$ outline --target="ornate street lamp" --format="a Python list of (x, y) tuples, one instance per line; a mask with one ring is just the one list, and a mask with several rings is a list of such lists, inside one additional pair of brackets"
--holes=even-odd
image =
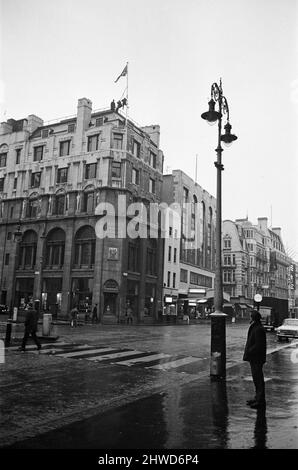
[[(229, 121), (229, 109), (227, 101), (223, 94), (221, 78), (219, 84), (213, 83), (211, 89), (211, 99), (209, 102), (209, 110), (200, 116), (210, 124), (218, 123), (218, 142), (216, 150), (217, 160), (214, 162), (217, 172), (216, 234), (216, 266), (215, 273), (214, 302), (215, 312), (211, 314), (211, 352), (210, 375), (213, 378), (224, 378), (226, 374), (226, 314), (223, 313), (223, 296), (222, 273), (222, 235), (221, 231), (222, 219), (222, 211), (221, 194), (222, 190), (221, 183), (221, 173), (224, 169), (222, 162), (222, 155), (223, 149), (220, 142), (224, 142), (225, 145), (229, 145), (238, 138), (230, 132), (232, 127)], [(225, 133), (222, 135), (222, 121), (223, 115), (226, 115)], [(218, 111), (215, 110), (216, 102), (218, 105)]]

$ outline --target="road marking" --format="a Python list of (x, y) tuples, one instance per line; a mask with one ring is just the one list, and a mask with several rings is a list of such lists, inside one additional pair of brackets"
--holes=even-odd
[(145, 357), (132, 359), (130, 360), (118, 362), (116, 362), (116, 364), (125, 365), (129, 366), (138, 363), (152, 362), (151, 361), (163, 358), (172, 357), (168, 354), (161, 353), (157, 354), (152, 353), (154, 354)]
[[(49, 355), (53, 353), (59, 355), (61, 355), (59, 353), (64, 353), (68, 350), (64, 348), (50, 348), (46, 349), (42, 348), (41, 350), (37, 351), (38, 350), (30, 351), (31, 352), (35, 354), (49, 354)], [(72, 350), (72, 352), (74, 352), (78, 350), (85, 350), (91, 347), (89, 346), (91, 345), (81, 345), (75, 346), (69, 345)]]
[(185, 357), (187, 358), (183, 358), (172, 361), (164, 364), (160, 364), (147, 367), (150, 369), (158, 369), (163, 370), (180, 367), (181, 366), (202, 360), (204, 360), (199, 358), (193, 357)]
[(126, 351), (109, 354), (100, 356), (98, 356), (87, 358), (85, 359), (92, 361), (97, 361), (95, 362), (102, 361), (108, 359), (117, 359), (122, 357), (138, 355), (141, 354), (145, 354), (144, 352), (133, 350), (129, 351)]
[(72, 352), (62, 354), (58, 354), (59, 357), (68, 358), (76, 357), (78, 356), (82, 356), (88, 354), (103, 352), (110, 352), (115, 351), (116, 348), (111, 348), (100, 348), (92, 349), (84, 351)]

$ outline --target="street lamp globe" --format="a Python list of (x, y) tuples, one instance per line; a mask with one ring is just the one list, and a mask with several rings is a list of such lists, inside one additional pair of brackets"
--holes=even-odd
[(231, 133), (231, 129), (232, 127), (228, 121), (224, 127), (225, 131), (225, 132), (220, 138), (226, 146), (230, 146), (231, 145), (233, 141), (237, 140), (237, 136), (232, 134)]
[(208, 124), (212, 125), (216, 123), (217, 120), (221, 118), (221, 113), (215, 111), (215, 101), (212, 99), (211, 99), (208, 104), (209, 105), (209, 109), (208, 111), (201, 114), (201, 117), (208, 122)]

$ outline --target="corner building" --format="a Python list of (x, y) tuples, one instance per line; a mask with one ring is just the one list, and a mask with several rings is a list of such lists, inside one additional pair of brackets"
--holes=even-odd
[[(116, 232), (113, 238), (97, 238), (95, 228), (100, 216), (96, 214), (96, 207), (103, 202), (110, 203), (115, 209), (115, 228), (120, 217), (127, 224), (131, 218), (127, 217), (126, 209), (132, 202), (142, 202), (146, 208), (152, 202), (160, 202), (163, 165), (163, 154), (159, 147), (160, 129), (158, 125), (140, 127), (117, 112), (111, 109), (92, 112), (92, 103), (88, 98), (78, 99), (77, 114), (69, 118), (48, 123), (34, 115), (19, 120), (9, 119), (0, 126), (0, 303), (21, 308), (29, 301), (38, 301), (41, 310), (64, 316), (76, 305), (83, 312), (90, 313), (93, 305), (98, 304), (99, 315), (104, 322), (120, 322), (129, 303), (136, 322), (150, 322), (156, 319), (162, 292), (162, 270), (163, 248), (160, 238), (129, 238)], [(119, 209), (118, 203), (120, 195), (125, 202)]]

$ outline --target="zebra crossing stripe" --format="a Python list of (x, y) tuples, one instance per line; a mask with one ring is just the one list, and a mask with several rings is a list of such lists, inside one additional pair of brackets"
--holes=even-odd
[(116, 364), (125, 365), (129, 366), (140, 362), (144, 363), (153, 361), (159, 359), (170, 357), (172, 357), (168, 354), (160, 353), (158, 354), (152, 354), (148, 356), (139, 358), (131, 359), (126, 361), (116, 362)]
[(59, 357), (70, 358), (74, 357), (83, 356), (87, 354), (98, 353), (110, 352), (115, 351), (115, 348), (97, 348), (95, 349), (91, 349), (83, 351), (70, 352), (62, 354), (58, 354)]
[(165, 370), (173, 368), (177, 368), (183, 365), (186, 365), (201, 360), (200, 358), (192, 357), (186, 357), (162, 364), (159, 364), (152, 366), (147, 367), (150, 369), (154, 369)]
[(59, 354), (56, 355), (61, 355), (58, 353), (60, 353), (67, 352), (72, 352), (80, 350), (85, 350), (91, 347), (89, 345), (85, 345), (73, 346), (69, 345), (71, 349), (71, 351), (64, 348), (53, 348), (43, 349), (43, 348), (39, 351), (35, 350), (33, 351), (29, 351), (35, 354), (46, 354), (57, 353)]
[(146, 354), (144, 352), (133, 350), (129, 351), (126, 351), (109, 354), (87, 358), (87, 360), (94, 361), (99, 362), (97, 361), (102, 361), (108, 359), (117, 359), (122, 357), (138, 355), (142, 354)]

